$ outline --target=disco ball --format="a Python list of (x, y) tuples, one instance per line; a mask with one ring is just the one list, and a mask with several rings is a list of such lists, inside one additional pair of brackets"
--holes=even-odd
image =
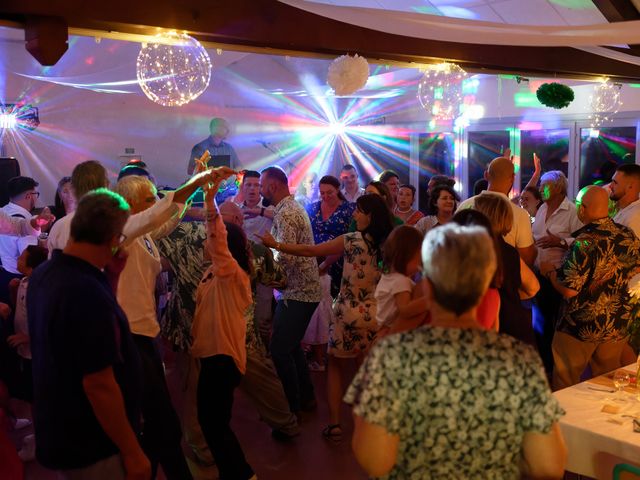
[(195, 99), (203, 93), (209, 84), (211, 76), (211, 63), (208, 53), (198, 41), (188, 35), (172, 31), (156, 35), (148, 44), (143, 44), (137, 58), (136, 70), (138, 83), (147, 97), (154, 102), (164, 106), (180, 106), (186, 104)]
[(450, 63), (443, 63), (429, 67), (425, 72), (423, 78), (419, 81), (418, 95), (419, 100), (424, 109), (434, 118), (442, 120), (449, 120), (458, 116), (463, 97), (462, 88), (463, 80), (467, 77), (467, 73), (458, 65)]

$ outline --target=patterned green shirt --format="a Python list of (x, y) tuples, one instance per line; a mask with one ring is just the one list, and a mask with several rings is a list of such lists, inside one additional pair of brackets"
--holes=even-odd
[(566, 300), (557, 329), (582, 341), (602, 343), (620, 340), (626, 337), (626, 328), (631, 318), (631, 308), (629, 304), (628, 281), (639, 269), (640, 242), (631, 230), (614, 222), (609, 218), (603, 218), (590, 223), (573, 233), (575, 240), (558, 274), (558, 278), (565, 286), (578, 292), (576, 296)]
[[(162, 333), (178, 350), (188, 351), (192, 343), (191, 330), (196, 301), (196, 291), (203, 274), (211, 263), (205, 260), (203, 244), (206, 239), (206, 228), (203, 222), (182, 222), (169, 236), (157, 241), (157, 246), (162, 256), (168, 260), (174, 270), (174, 283), (168, 304), (163, 318)], [(254, 301), (256, 284), (260, 283), (273, 288), (283, 288), (286, 284), (286, 276), (283, 269), (274, 261), (271, 250), (260, 244), (250, 242), (252, 248), (254, 273), (251, 277)], [(255, 302), (248, 314), (246, 340), (247, 348), (255, 350), (264, 348), (254, 323)]]
[(368, 422), (400, 437), (396, 464), (388, 474), (379, 478), (387, 480), (469, 479), (520, 479), (521, 442), (527, 432), (547, 433), (564, 412), (550, 391), (539, 356), (532, 348), (507, 335), (485, 330), (430, 327), (421, 327), (408, 332), (387, 336), (372, 348), (347, 391), (344, 401), (353, 405), (353, 412)]

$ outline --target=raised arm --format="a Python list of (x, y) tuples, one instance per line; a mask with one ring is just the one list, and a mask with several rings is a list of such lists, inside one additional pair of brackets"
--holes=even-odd
[(525, 189), (531, 187), (536, 188), (541, 176), (542, 172), (541, 164), (541, 160), (534, 151), (533, 157), (534, 163), (534, 172), (531, 178), (525, 187)]
[(234, 171), (227, 167), (220, 167), (213, 170), (211, 174), (211, 184), (205, 186), (205, 202), (207, 213), (206, 223), (207, 233), (207, 240), (204, 245), (211, 259), (214, 274), (218, 276), (225, 276), (233, 273), (239, 268), (238, 264), (229, 251), (227, 240), (227, 231), (215, 201), (215, 196), (222, 181), (230, 176), (235, 175)]
[(299, 244), (281, 243), (276, 241), (271, 234), (267, 232), (263, 236), (258, 236), (266, 247), (272, 248), (283, 253), (296, 256), (313, 257), (336, 255), (340, 255), (344, 253), (344, 239), (342, 235), (324, 243), (313, 245)]

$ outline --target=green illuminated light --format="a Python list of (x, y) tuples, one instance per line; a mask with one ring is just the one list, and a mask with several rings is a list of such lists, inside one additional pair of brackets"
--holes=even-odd
[(528, 92), (519, 92), (514, 94), (514, 102), (517, 108), (545, 108), (538, 100), (535, 93), (526, 91)]

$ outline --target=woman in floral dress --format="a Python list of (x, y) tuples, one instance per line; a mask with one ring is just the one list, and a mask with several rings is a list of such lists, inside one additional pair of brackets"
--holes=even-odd
[(380, 262), (382, 245), (394, 226), (391, 214), (383, 199), (377, 195), (363, 195), (357, 199), (354, 215), (357, 231), (343, 235), (327, 242), (315, 245), (305, 245), (283, 244), (276, 242), (270, 234), (265, 234), (262, 240), (265, 245), (285, 253), (300, 256), (321, 256), (344, 255), (344, 267), (340, 291), (334, 303), (334, 317), (329, 326), (328, 400), (330, 415), (330, 424), (322, 431), (325, 438), (337, 441), (343, 436), (340, 424), (340, 404), (343, 393), (342, 380), (349, 370), (350, 363), (356, 362), (360, 363), (377, 333), (375, 289), (381, 274)]
[(477, 322), (476, 309), (496, 270), (496, 255), (492, 240), (483, 227), (466, 227), (448, 224), (430, 231), (422, 244), (424, 285), (431, 316), (430, 324), (410, 331), (387, 336), (372, 348), (345, 396), (345, 402), (353, 405), (355, 427), (352, 445), (356, 459), (370, 476), (387, 480), (475, 479), (563, 478), (566, 453), (558, 422), (564, 412), (550, 390), (540, 358), (534, 349), (510, 336), (481, 328)]

